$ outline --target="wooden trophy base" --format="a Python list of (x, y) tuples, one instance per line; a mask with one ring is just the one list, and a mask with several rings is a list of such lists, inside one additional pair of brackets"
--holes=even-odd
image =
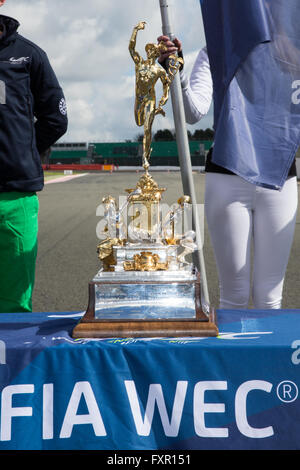
[(218, 329), (216, 325), (216, 317), (215, 312), (213, 309), (210, 313), (207, 321), (191, 320), (138, 320), (128, 321), (108, 320), (86, 321), (84, 316), (73, 331), (72, 337), (76, 339), (81, 338), (106, 338), (157, 337), (214, 337), (218, 335)]
[(208, 315), (204, 313), (201, 307), (200, 296), (200, 281), (199, 276), (195, 282), (195, 314), (193, 318), (177, 318), (151, 319), (147, 318), (139, 319), (129, 319), (95, 318), (95, 290), (99, 287), (102, 289), (108, 288), (112, 283), (108, 282), (99, 282), (91, 281), (89, 284), (89, 303), (87, 311), (73, 330), (72, 337), (76, 339), (83, 338), (103, 338), (160, 337), (214, 337), (218, 335), (217, 321), (215, 309), (211, 309)]

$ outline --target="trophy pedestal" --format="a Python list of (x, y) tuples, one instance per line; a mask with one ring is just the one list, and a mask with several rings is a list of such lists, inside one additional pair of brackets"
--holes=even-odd
[(200, 290), (200, 276), (195, 270), (188, 269), (177, 271), (150, 271), (108, 272), (100, 271), (89, 284), (89, 300), (88, 309), (73, 331), (72, 338), (147, 337), (185, 337), (189, 336), (200, 337), (217, 336), (216, 315), (213, 309), (208, 314), (204, 313), (201, 307)]

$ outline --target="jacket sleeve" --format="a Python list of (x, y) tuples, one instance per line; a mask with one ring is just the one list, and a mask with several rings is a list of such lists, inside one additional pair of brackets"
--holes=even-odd
[(204, 48), (198, 53), (189, 81), (187, 78), (184, 71), (180, 72), (181, 85), (183, 94), (183, 100), (186, 119), (187, 123), (192, 124), (196, 123), (201, 120), (203, 116), (207, 114), (209, 110), (212, 101), (213, 89), (212, 79), (210, 69), (206, 48)]
[(33, 110), (34, 116), (36, 120), (35, 123), (36, 145), (40, 154), (53, 145), (67, 131), (68, 119), (65, 98), (56, 76), (44, 51), (40, 50), (32, 62), (30, 78), (31, 82), (31, 91), (34, 99)]

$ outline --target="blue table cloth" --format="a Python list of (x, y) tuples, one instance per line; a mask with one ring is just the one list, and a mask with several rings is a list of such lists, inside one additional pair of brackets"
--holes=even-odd
[(300, 410), (298, 389), (300, 385), (300, 310), (259, 311), (232, 311), (218, 310), (219, 336), (215, 338), (91, 339), (72, 339), (72, 330), (82, 315), (80, 312), (16, 314), (0, 314), (0, 450), (88, 450), (219, 449), (277, 449), (291, 450), (300, 449)]

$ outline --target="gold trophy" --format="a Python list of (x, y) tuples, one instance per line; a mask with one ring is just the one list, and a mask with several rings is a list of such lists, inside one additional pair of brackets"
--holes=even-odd
[[(97, 247), (101, 268), (89, 284), (89, 304), (86, 312), (73, 331), (73, 338), (147, 337), (217, 336), (218, 332), (214, 310), (204, 314), (201, 305), (200, 274), (192, 263), (188, 261), (189, 256), (196, 248), (194, 231), (184, 226), (184, 220), (192, 204), (188, 196), (182, 196), (166, 214), (162, 213), (160, 201), (166, 188), (160, 188), (149, 172), (153, 121), (157, 114), (165, 114), (162, 108), (168, 100), (170, 84), (184, 60), (172, 54), (169, 58), (167, 71), (155, 62), (166, 47), (162, 44), (146, 44), (147, 59), (143, 59), (136, 50), (136, 39), (138, 31), (145, 28), (145, 22), (140, 22), (134, 27), (129, 44), (129, 52), (135, 64), (136, 83), (135, 92), (135, 118), (137, 126), (144, 126), (143, 149), (143, 164), (144, 172), (138, 181), (135, 188), (126, 189), (127, 196), (120, 208), (113, 197), (107, 196), (103, 198), (105, 226), (103, 239)], [(162, 83), (163, 94), (156, 108), (155, 86), (159, 79)]]

